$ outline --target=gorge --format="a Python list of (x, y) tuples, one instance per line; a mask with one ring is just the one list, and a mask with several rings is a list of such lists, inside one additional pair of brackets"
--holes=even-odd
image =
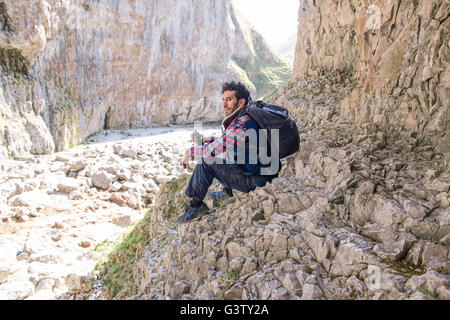
[[(32, 7), (21, 1), (0, 1), (1, 40), (0, 155), (13, 158), (2, 162), (0, 200), (3, 226), (18, 228), (34, 219), (36, 206), (45, 211), (46, 204), (33, 205), (26, 197), (38, 190), (70, 206), (87, 206), (80, 214), (92, 222), (103, 207), (117, 224), (131, 227), (115, 245), (90, 239), (90, 247), (110, 247), (93, 271), (56, 277), (29, 272), (46, 268), (59, 259), (43, 249), (19, 241), (8, 251), (10, 262), (0, 264), (0, 293), (8, 298), (21, 299), (42, 295), (60, 299), (173, 299), (394, 300), (450, 300), (450, 173), (449, 169), (450, 31), (450, 2), (446, 0), (300, 0), (295, 60), (290, 81), (272, 94), (284, 76), (277, 72), (277, 84), (266, 90), (254, 73), (265, 68), (285, 69), (261, 42), (237, 20), (229, 1), (148, 1), (116, 0), (84, 1), (84, 5), (70, 1), (32, 1)], [(102, 130), (123, 128), (120, 138), (138, 136), (137, 132), (123, 129), (173, 123), (188, 124), (194, 120), (215, 121), (223, 117), (220, 108), (214, 109), (221, 80), (235, 75), (263, 96), (270, 92), (269, 102), (286, 107), (298, 126), (301, 139), (300, 151), (284, 160), (280, 177), (248, 194), (236, 192), (234, 197), (218, 204), (207, 198), (210, 213), (184, 225), (175, 220), (188, 199), (183, 192), (191, 172), (180, 169), (176, 160), (187, 140), (177, 136), (177, 128), (167, 128), (172, 142), (142, 143), (136, 140), (115, 141), (111, 145), (87, 146), (48, 156), (26, 155), (63, 150)], [(69, 220), (47, 235), (49, 243), (70, 240)], [(140, 210), (138, 217), (122, 218), (126, 209)], [(105, 130), (93, 140), (116, 135), (117, 131)], [(10, 234), (3, 233), (0, 243), (7, 249)], [(22, 289), (9, 289), (19, 277)], [(186, 101), (186, 106), (178, 109), (178, 101)], [(53, 106), (66, 111), (53, 112)]]

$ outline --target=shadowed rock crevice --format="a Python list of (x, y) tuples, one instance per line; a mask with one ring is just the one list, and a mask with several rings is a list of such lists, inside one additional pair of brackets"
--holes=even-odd
[(3, 31), (10, 32), (12, 31), (11, 26), (11, 19), (7, 12), (7, 10), (6, 6), (4, 2), (0, 2), (0, 18), (1, 30)]
[(0, 50), (0, 64), (4, 72), (11, 73), (18, 73), (22, 75), (28, 76), (29, 72), (30, 65), (29, 61), (25, 58), (19, 50), (15, 48), (5, 48), (1, 47)]
[(103, 129), (105, 130), (109, 129), (109, 121), (111, 108), (108, 108), (107, 112), (105, 114)]

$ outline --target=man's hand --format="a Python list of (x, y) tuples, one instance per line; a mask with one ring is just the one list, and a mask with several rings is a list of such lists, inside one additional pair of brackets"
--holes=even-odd
[(202, 145), (206, 143), (210, 143), (215, 139), (211, 136), (206, 137), (202, 135), (197, 131), (194, 131), (191, 135), (191, 139), (194, 144), (197, 145)]
[(189, 166), (188, 165), (189, 158), (187, 154), (184, 154), (181, 162), (182, 167), (185, 169)]
[(210, 143), (215, 140), (214, 139), (212, 136), (207, 136), (209, 137), (202, 137), (202, 142), (205, 143)]

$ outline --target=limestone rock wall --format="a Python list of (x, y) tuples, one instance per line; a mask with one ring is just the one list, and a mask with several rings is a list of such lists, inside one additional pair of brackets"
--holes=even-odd
[(449, 127), (450, 73), (449, 21), (450, 3), (445, 0), (433, 0), (407, 1), (393, 0), (379, 1), (357, 0), (327, 1), (305, 0), (300, 4), (299, 17), (298, 38), (294, 68), (294, 78), (330, 73), (336, 73), (356, 80), (356, 88), (341, 105), (342, 116), (360, 127), (364, 126), (392, 133), (400, 133), (389, 137), (395, 140), (401, 139), (408, 143), (427, 144), (435, 146), (440, 152), (447, 153), (450, 149)]
[[(0, 65), (1, 69), (0, 84), (0, 156), (19, 156), (27, 152), (44, 153), (67, 148), (106, 127), (110, 129), (148, 127), (156, 125), (191, 123), (195, 120), (216, 121), (223, 117), (220, 98), (220, 84), (227, 80), (248, 78), (244, 69), (234, 68), (233, 56), (236, 51), (248, 57), (255, 55), (251, 38), (240, 36), (245, 27), (240, 26), (229, 1), (196, 0), (184, 1), (114, 0), (38, 0), (0, 1)], [(236, 39), (250, 42), (236, 50)]]

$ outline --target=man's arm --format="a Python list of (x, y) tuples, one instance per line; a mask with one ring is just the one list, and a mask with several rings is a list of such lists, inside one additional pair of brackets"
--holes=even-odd
[(236, 147), (242, 143), (245, 143), (246, 133), (245, 131), (246, 129), (242, 121), (237, 120), (228, 127), (220, 137), (215, 138), (211, 142), (206, 144), (202, 146), (197, 146), (188, 148), (185, 153), (185, 158), (191, 160), (198, 160), (202, 158), (212, 158), (226, 152), (227, 144)]
[(203, 143), (211, 143), (217, 138), (213, 136), (208, 136), (210, 137), (203, 137), (202, 140)]
[(213, 136), (205, 137), (196, 131), (194, 131), (191, 136), (192, 140), (193, 143), (197, 143), (197, 145), (214, 142), (213, 141), (217, 138)]

